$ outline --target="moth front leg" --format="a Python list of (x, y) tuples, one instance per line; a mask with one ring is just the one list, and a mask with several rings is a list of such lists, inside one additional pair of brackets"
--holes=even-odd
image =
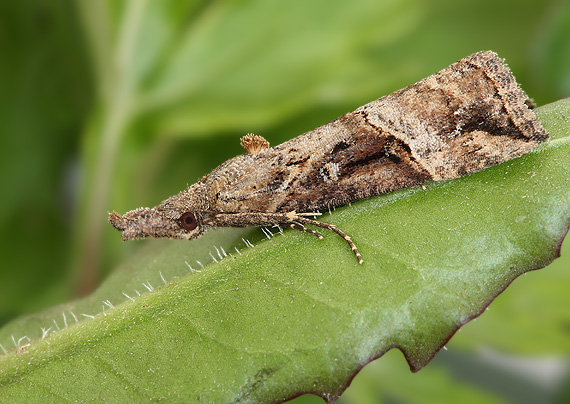
[(236, 227), (259, 226), (267, 226), (281, 224), (286, 224), (303, 221), (308, 216), (320, 216), (321, 212), (307, 213), (297, 213), (293, 211), (292, 212), (278, 213), (253, 212), (233, 213), (214, 213), (209, 217), (204, 217), (204, 224), (215, 227)]
[(348, 235), (334, 225), (307, 218), (313, 216), (321, 216), (320, 212), (300, 213), (293, 212), (279, 213), (249, 212), (239, 213), (222, 213), (216, 214), (209, 220), (205, 224), (216, 227), (234, 227), (263, 226), (283, 224), (291, 228), (312, 234), (322, 240), (322, 235), (315, 231), (305, 227), (304, 223), (331, 230), (343, 238), (349, 245), (351, 249), (358, 259), (359, 264), (363, 263), (362, 257), (354, 243)]
[(294, 222), (290, 223), (284, 224), (290, 228), (304, 232), (311, 234), (315, 236), (320, 239), (323, 239), (323, 236), (319, 233), (311, 229), (306, 228), (303, 224), (296, 222)]
[(323, 228), (328, 229), (336, 233), (344, 239), (349, 245), (351, 249), (355, 255), (360, 265), (363, 263), (363, 259), (356, 246), (349, 236), (341, 230), (332, 224), (326, 223), (321, 222), (303, 217), (297, 220), (298, 221), (304, 223), (310, 224), (315, 226)]

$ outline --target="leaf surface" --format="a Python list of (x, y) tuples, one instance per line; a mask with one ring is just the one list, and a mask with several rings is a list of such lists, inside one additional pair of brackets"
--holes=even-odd
[[(366, 262), (359, 266), (343, 239), (327, 233), (323, 241), (291, 230), (262, 242), (258, 231), (216, 231), (190, 243), (168, 243), (164, 248), (148, 251), (127, 264), (90, 299), (8, 325), (0, 334), (2, 345), (7, 348), (10, 335), (27, 333), (34, 342), (0, 357), (0, 396), (2, 402), (53, 400), (69, 401), (86, 399), (132, 401), (167, 399), (189, 402), (279, 402), (306, 392), (316, 393), (331, 401), (340, 395), (356, 372), (365, 364), (394, 347), (403, 351), (413, 371), (425, 366), (460, 326), (481, 313), (489, 303), (520, 274), (546, 265), (556, 258), (570, 220), (570, 138), (569, 129), (570, 103), (567, 99), (536, 110), (552, 140), (532, 153), (478, 173), (450, 181), (434, 183), (368, 199), (338, 209), (323, 218), (352, 235)], [(47, 333), (42, 341), (34, 340), (40, 320), (46, 329), (54, 317), (71, 309), (79, 319), (82, 310), (97, 310), (105, 299), (115, 299), (114, 307), (75, 325), (68, 313), (64, 330)], [(218, 257), (214, 246), (221, 242), (225, 251), (240, 251), (158, 288), (155, 279), (170, 279), (189, 271), (186, 262), (198, 269), (197, 259), (205, 264), (208, 256)], [(129, 288), (146, 281), (157, 288), (138, 297)], [(119, 305), (120, 289), (133, 298)], [(243, 249), (244, 233), (256, 246)]]

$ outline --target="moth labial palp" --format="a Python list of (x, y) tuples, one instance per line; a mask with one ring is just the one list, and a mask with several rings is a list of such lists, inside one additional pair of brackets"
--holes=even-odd
[(547, 140), (548, 136), (530, 107), (532, 102), (519, 86), (509, 69), (494, 52), (486, 51), (473, 54), (414, 84), (371, 102), (320, 127), (273, 147), (261, 136), (248, 134), (240, 140), (247, 153), (230, 159), (184, 191), (167, 199), (153, 208), (139, 208), (121, 215), (115, 212), (109, 213), (109, 223), (122, 232), (123, 240), (151, 237), (165, 237), (175, 239), (193, 239), (202, 235), (207, 229), (217, 227), (273, 226), (289, 227), (322, 238), (321, 234), (307, 227), (312, 226), (333, 231), (347, 242), (360, 263), (364, 261), (351, 237), (335, 226), (309, 218), (321, 211), (373, 196), (423, 184), (427, 181), (448, 180), (472, 173), (520, 156)]

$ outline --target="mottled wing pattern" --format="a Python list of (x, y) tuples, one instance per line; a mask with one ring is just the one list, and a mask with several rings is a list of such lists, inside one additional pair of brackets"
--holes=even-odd
[(456, 178), (517, 157), (529, 151), (548, 137), (528, 105), (531, 101), (520, 88), (506, 65), (492, 52), (481, 52), (470, 56), (419, 82), (370, 103), (329, 123), (275, 147), (263, 150), (253, 155), (239, 156), (227, 162), (212, 173), (209, 178), (229, 178), (210, 203), (216, 210), (228, 212), (258, 211), (263, 212), (309, 212), (343, 204), (371, 196), (421, 184), (428, 180), (442, 180)]

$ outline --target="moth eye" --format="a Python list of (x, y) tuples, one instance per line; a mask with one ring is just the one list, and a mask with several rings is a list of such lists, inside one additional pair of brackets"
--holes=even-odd
[(189, 212), (185, 212), (180, 218), (180, 226), (186, 230), (194, 230), (198, 225), (198, 224), (195, 217), (193, 213)]

